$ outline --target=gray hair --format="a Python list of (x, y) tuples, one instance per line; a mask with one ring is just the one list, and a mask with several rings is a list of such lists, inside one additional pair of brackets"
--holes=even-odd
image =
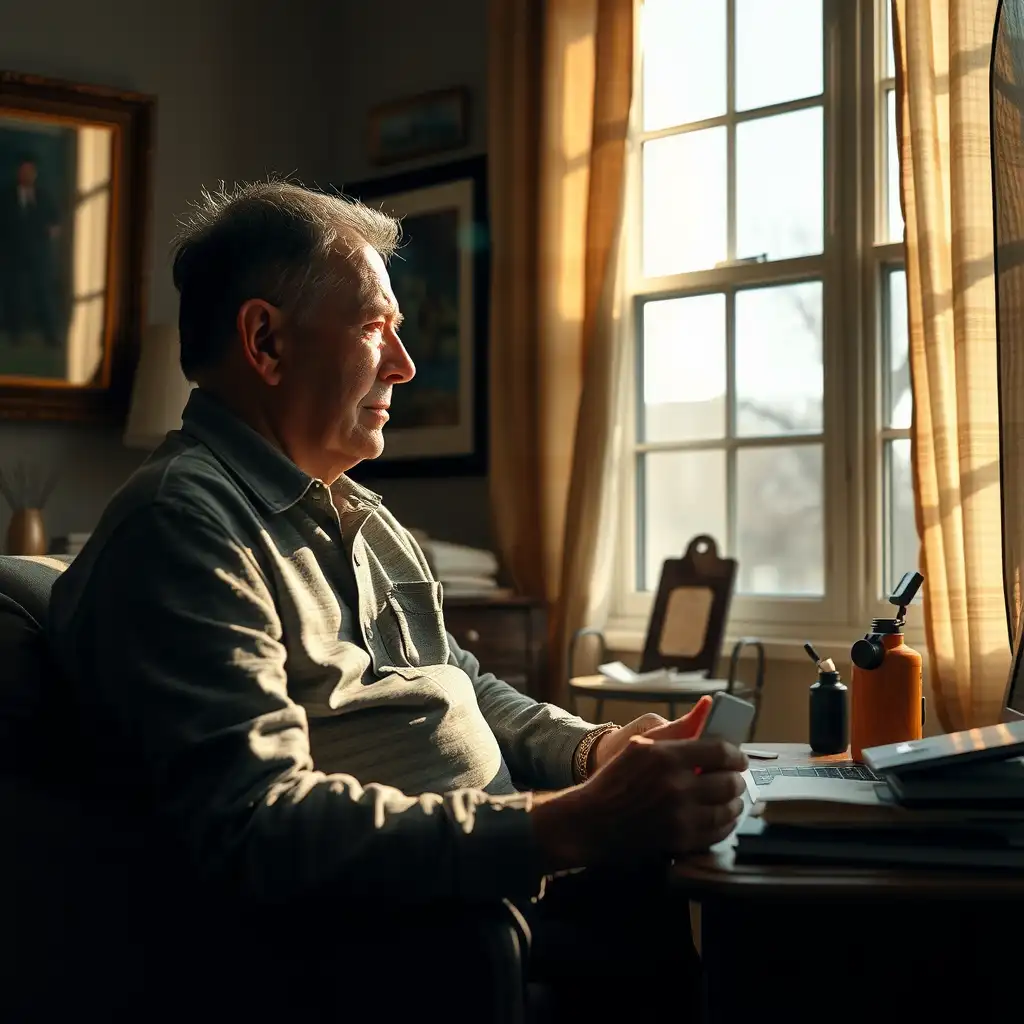
[(234, 335), (238, 308), (248, 299), (261, 298), (300, 318), (326, 290), (338, 286), (338, 274), (330, 259), (339, 253), (346, 255), (367, 243), (386, 260), (396, 251), (402, 234), (398, 220), (347, 197), (315, 191), (289, 180), (271, 180), (210, 191), (204, 188), (201, 199), (182, 223), (174, 241), (173, 280), (180, 297), (179, 322), (182, 370), (191, 381), (197, 372), (219, 361)]

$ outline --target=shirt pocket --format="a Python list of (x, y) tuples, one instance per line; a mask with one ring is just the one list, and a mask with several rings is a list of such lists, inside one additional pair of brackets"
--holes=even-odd
[(390, 657), (395, 660), (395, 665), (424, 666), (447, 664), (450, 652), (443, 617), (441, 583), (434, 581), (417, 581), (393, 584), (381, 613), (381, 621), (378, 625), (379, 632)]

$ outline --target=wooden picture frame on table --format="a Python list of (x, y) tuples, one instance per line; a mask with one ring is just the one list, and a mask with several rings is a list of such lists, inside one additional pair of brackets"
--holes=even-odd
[(96, 85), (84, 85), (0, 70), (0, 419), (28, 419), (117, 424), (126, 413), (145, 314), (146, 271), (150, 200), (150, 169), (155, 98)]
[(413, 381), (394, 388), (383, 456), (358, 466), (351, 474), (356, 479), (484, 475), (487, 469), (488, 395), (489, 238), (485, 156), (344, 186), (342, 192), (402, 220), (403, 240), (388, 269), (396, 297), (405, 319), (400, 333), (418, 369)]

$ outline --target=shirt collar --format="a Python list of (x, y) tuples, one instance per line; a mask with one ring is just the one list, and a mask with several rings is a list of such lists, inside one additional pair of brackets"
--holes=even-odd
[[(301, 500), (315, 481), (282, 452), (254, 430), (211, 395), (197, 387), (192, 389), (182, 416), (182, 432), (204, 444), (232, 473), (257, 501), (273, 513), (283, 512)], [(365, 504), (376, 508), (381, 502), (380, 496), (342, 476), (331, 490), (351, 505)]]

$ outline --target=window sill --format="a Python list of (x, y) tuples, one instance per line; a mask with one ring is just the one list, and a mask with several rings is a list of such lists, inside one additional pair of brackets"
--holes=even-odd
[[(764, 644), (766, 657), (770, 660), (808, 662), (808, 656), (802, 647), (805, 642), (811, 642), (823, 657), (831, 657), (841, 664), (848, 664), (850, 647), (854, 641), (865, 634), (866, 630), (863, 625), (841, 629), (834, 627), (818, 636), (792, 636), (792, 630), (784, 626), (769, 630), (764, 628), (744, 630), (740, 622), (728, 630), (722, 646), (723, 655), (727, 657), (737, 640), (747, 637), (756, 637)], [(610, 653), (642, 653), (646, 635), (646, 623), (641, 624), (635, 621), (619, 619), (609, 621), (604, 633), (607, 648)], [(923, 629), (908, 629), (904, 639), (909, 646), (924, 654), (926, 647)], [(749, 647), (742, 652), (741, 658), (754, 658), (755, 650)]]

